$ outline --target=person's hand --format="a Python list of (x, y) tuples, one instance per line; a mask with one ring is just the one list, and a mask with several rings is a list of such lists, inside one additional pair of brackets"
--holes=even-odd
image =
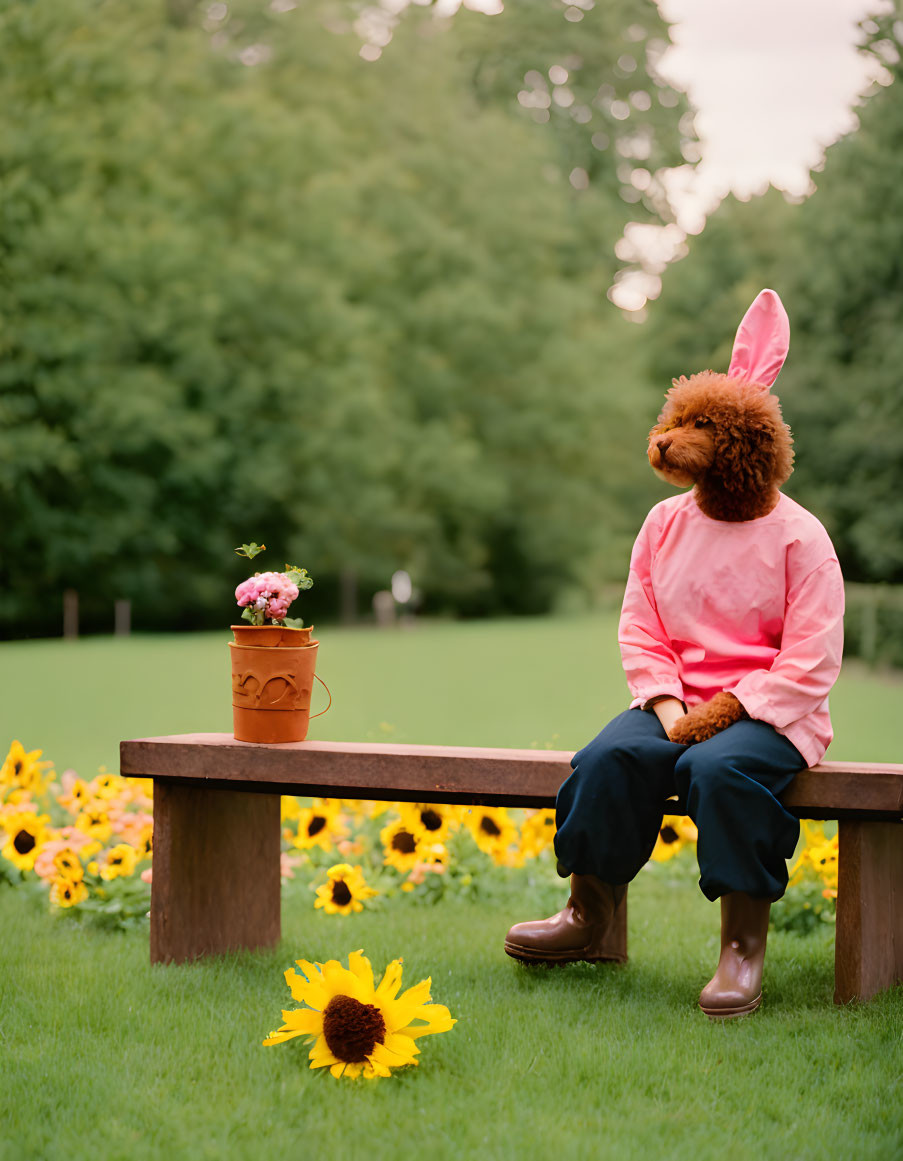
[[(733, 694), (721, 691), (708, 701), (693, 707), (685, 714), (674, 720), (670, 728), (666, 726), (669, 738), (673, 742), (684, 745), (690, 745), (704, 741), (732, 725), (747, 716), (743, 706)], [(653, 709), (658, 710), (658, 704)]]
[(685, 716), (685, 710), (682, 702), (675, 697), (665, 697), (655, 703), (651, 707), (661, 723), (666, 733), (670, 736), (670, 732), (679, 719)]

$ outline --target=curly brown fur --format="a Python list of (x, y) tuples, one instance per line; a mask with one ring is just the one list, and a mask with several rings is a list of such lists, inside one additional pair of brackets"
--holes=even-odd
[(679, 744), (690, 745), (704, 741), (744, 718), (748, 716), (742, 705), (734, 695), (728, 692), (722, 692), (714, 695), (711, 699), (692, 708), (676, 722), (667, 735), (670, 740)]
[(778, 398), (759, 385), (737, 381), (717, 372), (708, 371), (674, 380), (657, 423), (649, 434), (648, 459), (656, 475), (677, 486), (695, 485), (695, 496), (701, 510), (713, 519), (735, 522), (755, 519), (770, 512), (777, 501), (779, 488), (792, 472), (793, 457), (791, 432), (783, 420)]

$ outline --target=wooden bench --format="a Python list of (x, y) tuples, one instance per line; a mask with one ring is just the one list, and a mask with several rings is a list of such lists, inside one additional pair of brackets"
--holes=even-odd
[[(238, 743), (229, 734), (189, 734), (121, 742), (121, 774), (154, 779), (154, 869), (152, 887), (150, 949), (152, 962), (179, 962), (242, 948), (274, 947), (280, 937), (280, 796), (284, 794), (345, 798), (534, 807), (553, 807), (557, 789), (570, 772), (570, 752), (306, 741), (279, 745)], [(840, 1003), (867, 998), (903, 979), (903, 765), (836, 763), (801, 771), (781, 799), (798, 818), (838, 820), (840, 853), (835, 954), (835, 1001)]]

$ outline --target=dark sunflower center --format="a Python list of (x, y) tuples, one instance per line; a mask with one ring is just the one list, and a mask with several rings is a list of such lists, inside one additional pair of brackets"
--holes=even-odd
[(405, 830), (399, 830), (392, 839), (391, 845), (393, 849), (405, 854), (412, 854), (416, 849), (416, 843), (414, 838), (410, 833)]
[(23, 763), (20, 760), (15, 762), (14, 767), (14, 776), (18, 777), (23, 767)]
[(350, 890), (344, 880), (336, 880), (333, 882), (332, 895), (332, 899), (335, 904), (339, 906), (346, 906), (352, 901), (352, 895)]
[(428, 809), (421, 812), (421, 820), (425, 829), (429, 831), (435, 831), (441, 829), (442, 823), (442, 818), (435, 810)]
[(501, 835), (501, 830), (493, 820), (487, 816), (483, 816), (480, 823), (480, 830), (492, 837), (497, 837)]
[(307, 827), (308, 837), (313, 837), (321, 831), (326, 826), (326, 820), (324, 816), (314, 816)]
[(359, 1063), (364, 1061), (378, 1043), (383, 1043), (386, 1031), (384, 1020), (378, 1008), (373, 1005), (364, 1004), (347, 995), (337, 995), (330, 1000), (323, 1012), (323, 1035), (330, 1050), (338, 1060), (348, 1063)]
[(678, 840), (679, 836), (675, 830), (670, 825), (666, 825), (661, 828), (660, 835), (662, 842), (668, 845), (672, 844)]
[(12, 844), (19, 855), (25, 855), (32, 851), (36, 844), (34, 836), (26, 830), (21, 830), (16, 835)]

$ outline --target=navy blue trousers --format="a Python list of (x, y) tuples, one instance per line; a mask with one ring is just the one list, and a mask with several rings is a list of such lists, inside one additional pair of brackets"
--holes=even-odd
[[(630, 882), (650, 857), (665, 813), (688, 813), (699, 830), (697, 849), (701, 891), (712, 901), (729, 892), (743, 891), (754, 897), (776, 899), (785, 892), (788, 876), (786, 862), (793, 854), (799, 835), (799, 823), (776, 799), (795, 774), (806, 765), (798, 750), (769, 724), (743, 719), (706, 741), (688, 747), (670, 742), (655, 713), (634, 709), (623, 712), (571, 760), (573, 772), (558, 792), (555, 849), (558, 860), (572, 873), (591, 874), (616, 885)], [(665, 800), (677, 794), (680, 806)]]

